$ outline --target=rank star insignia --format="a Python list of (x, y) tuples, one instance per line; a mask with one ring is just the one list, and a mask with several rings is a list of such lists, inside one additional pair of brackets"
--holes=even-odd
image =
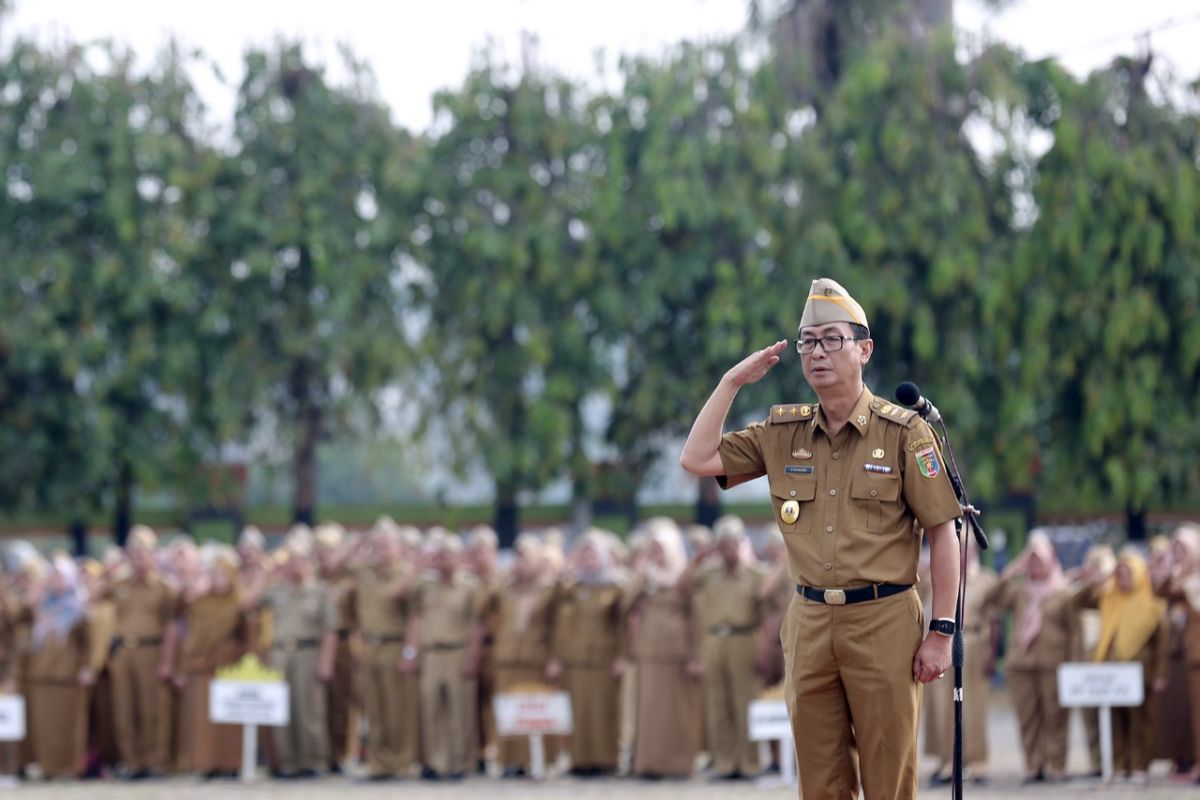
[(792, 452), (792, 457), (798, 459), (811, 459), (813, 455), (812, 452), (804, 448), (802, 448)]
[(867, 420), (865, 415), (860, 415), (857, 417), (857, 421), (860, 426), (866, 424)]
[(789, 409), (789, 413), (793, 416), (795, 416), (798, 412), (798, 408), (794, 406)]
[(781, 417), (784, 413), (784, 409), (782, 408), (777, 408), (776, 411), (776, 415)]
[(884, 458), (885, 452), (882, 448), (875, 448), (872, 453), (872, 458), (876, 459), (880, 459)]

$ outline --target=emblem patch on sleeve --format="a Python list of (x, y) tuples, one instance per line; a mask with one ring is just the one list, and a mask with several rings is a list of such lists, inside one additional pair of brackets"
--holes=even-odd
[(931, 478), (936, 477), (940, 472), (941, 468), (935, 447), (931, 446), (927, 446), (914, 454), (919, 470), (924, 477)]

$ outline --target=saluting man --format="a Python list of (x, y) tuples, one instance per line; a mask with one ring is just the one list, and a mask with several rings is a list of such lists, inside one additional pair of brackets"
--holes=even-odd
[[(835, 280), (814, 280), (801, 317), (798, 344), (804, 376), (820, 403), (773, 406), (767, 420), (722, 436), (724, 420), (740, 387), (758, 381), (779, 362), (787, 343), (782, 340), (749, 356), (725, 374), (694, 422), (680, 461), (685, 470), (699, 476), (716, 476), (724, 489), (766, 475), (788, 552), (789, 572), (797, 587), (783, 626), (786, 698), (794, 734), (804, 800), (858, 798), (861, 785), (867, 800), (917, 796), (917, 730), (922, 684), (940, 678), (951, 663), (951, 638), (958, 577), (954, 521), (961, 513), (931, 429), (917, 414), (878, 399), (863, 385), (862, 372), (874, 350), (863, 308)], [(925, 637), (924, 613), (914, 588), (922, 531), (930, 541), (934, 621)]]

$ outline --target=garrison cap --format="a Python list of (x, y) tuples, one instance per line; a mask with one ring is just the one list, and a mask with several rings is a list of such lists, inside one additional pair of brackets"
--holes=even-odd
[(860, 325), (869, 329), (867, 318), (862, 306), (850, 296), (844, 287), (831, 278), (819, 278), (812, 282), (811, 289), (802, 313), (800, 328), (843, 322)]

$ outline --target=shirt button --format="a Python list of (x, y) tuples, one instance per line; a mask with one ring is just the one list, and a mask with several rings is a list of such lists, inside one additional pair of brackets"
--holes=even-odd
[(829, 493), (832, 496), (836, 496), (837, 492), (837, 490), (835, 489), (831, 489)]
[(832, 454), (832, 458), (835, 460), (839, 459), (840, 455), (840, 454), (836, 452)]
[(798, 493), (794, 490), (793, 490), (789, 493), (791, 497), (795, 497), (797, 494)]
[(832, 533), (834, 529), (833, 526), (827, 526), (826, 528), (826, 532), (828, 533)]
[(828, 571), (832, 569), (832, 564), (828, 562), (824, 564), (824, 569)]
[(870, 490), (870, 495), (873, 497), (877, 496), (878, 492), (874, 489)]

